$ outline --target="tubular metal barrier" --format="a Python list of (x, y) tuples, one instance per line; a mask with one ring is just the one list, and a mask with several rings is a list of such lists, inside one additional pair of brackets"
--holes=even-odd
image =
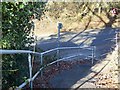
[[(84, 56), (89, 58), (93, 58), (92, 59), (91, 63), (92, 61), (92, 65), (94, 61), (93, 61), (95, 57), (95, 46), (91, 46), (89, 47), (62, 47), (49, 50), (41, 53), (37, 52), (30, 51), (26, 50), (0, 50), (0, 54), (18, 54), (23, 53), (21, 54), (26, 53), (28, 55), (29, 71), (29, 79), (28, 79), (23, 83), (20, 85), (19, 85), (17, 89), (20, 89), (24, 87), (29, 83), (31, 90), (33, 87), (33, 82), (35, 78), (39, 75), (40, 72), (42, 76), (42, 70), (43, 70), (45, 66), (47, 66), (51, 65), (60, 61), (66, 60), (71, 58)], [(33, 74), (32, 71), (33, 73), (32, 60), (32, 56), (31, 56), (32, 54), (40, 56), (40, 64), (41, 66), (37, 72), (33, 75)], [(50, 59), (54, 59), (49, 61), (51, 62), (45, 61), (49, 59), (46, 59), (47, 55), (48, 56), (49, 57), (51, 56), (52, 58), (48, 58)], [(84, 55), (86, 51), (87, 52), (90, 51), (90, 52), (89, 56), (88, 54)], [(59, 54), (59, 57), (56, 55)], [(54, 57), (52, 57), (53, 55)], [(45, 58), (46, 60), (44, 60)]]

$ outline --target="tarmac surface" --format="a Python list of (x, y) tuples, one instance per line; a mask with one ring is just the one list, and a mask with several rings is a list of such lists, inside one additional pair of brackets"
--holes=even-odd
[[(116, 31), (120, 31), (120, 30), (113, 28), (103, 28), (105, 29), (97, 30), (86, 30), (82, 32), (76, 33), (66, 32), (61, 34), (60, 46), (62, 47), (77, 46), (96, 46), (96, 59), (101, 60), (103, 61), (99, 63), (94, 65), (90, 64), (82, 65), (77, 65), (73, 67), (73, 68), (69, 70), (65, 70), (58, 74), (54, 76), (55, 77), (50, 80), (51, 85), (55, 88), (89, 88), (96, 88), (96, 86), (92, 83), (90, 83), (95, 81), (94, 80), (93, 78), (89, 83), (87, 80), (91, 79), (92, 78), (98, 73), (108, 64), (110, 60), (103, 60), (106, 58), (107, 54), (111, 53), (114, 49), (116, 44)], [(57, 47), (57, 36), (55, 35), (51, 35), (53, 36), (46, 37), (39, 41), (37, 45), (43, 49), (43, 50), (47, 50), (52, 49)], [(89, 55), (85, 53), (87, 52), (87, 50), (85, 51), (80, 51), (80, 53), (84, 54)], [(72, 54), (77, 54), (71, 50), (69, 53), (72, 52)], [(63, 54), (65, 55), (69, 54), (67, 53), (69, 52), (65, 53)]]
[(52, 83), (52, 87), (59, 88), (69, 88), (73, 85), (79, 80), (88, 74), (88, 72), (90, 69), (91, 65), (75, 65), (72, 69), (69, 70), (65, 70), (56, 75), (55, 77), (50, 80), (50, 83)]

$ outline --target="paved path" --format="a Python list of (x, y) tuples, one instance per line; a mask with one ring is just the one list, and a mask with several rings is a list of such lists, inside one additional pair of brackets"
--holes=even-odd
[[(81, 47), (88, 46), (96, 46), (96, 58), (101, 58), (103, 54), (108, 53), (115, 47), (116, 39), (115, 41), (116, 31), (118, 31), (118, 29), (112, 28), (105, 28), (103, 29), (90, 30), (86, 30), (79, 32), (67, 32), (61, 33), (60, 46), (61, 47), (77, 46), (83, 46)], [(38, 47), (44, 49), (42, 50), (47, 50), (52, 49), (57, 47), (57, 36), (55, 35), (51, 35), (46, 37), (40, 38), (42, 39), (38, 41), (37, 46)], [(87, 56), (91, 54), (92, 53), (88, 50), (83, 49), (85, 50), (80, 50), (80, 52), (79, 53)], [(71, 54), (69, 55), (74, 54), (78, 53), (78, 50), (76, 53), (71, 50), (72, 51), (68, 51), (66, 54), (62, 54), (64, 55)], [(62, 52), (64, 52), (63, 50)]]
[(69, 88), (73, 85), (79, 80), (88, 74), (88, 72), (90, 69), (91, 65), (76, 65), (71, 69), (69, 70), (65, 70), (56, 75), (55, 76), (55, 77), (50, 80), (50, 84), (51, 83), (53, 87), (58, 88)]
[(72, 88), (80, 90), (78, 89), (81, 88), (96, 88), (96, 85), (94, 84), (95, 80), (95, 76), (101, 72), (109, 63), (110, 62), (110, 58), (106, 58), (106, 59), (93, 65), (90, 64), (76, 65), (71, 69), (69, 70), (65, 70), (60, 73), (59, 73), (52, 78), (51, 78), (50, 82), (53, 87), (56, 88)]
[[(83, 32), (76, 33), (66, 32), (61, 34), (61, 42), (60, 46), (64, 47), (67, 46), (67, 47), (70, 46), (91, 46), (95, 45), (96, 47), (96, 57), (104, 58), (107, 56), (102, 56), (103, 54), (108, 53), (112, 50), (114, 49), (116, 42), (115, 38), (117, 29), (113, 28), (103, 28), (105, 29), (97, 30), (86, 30)], [(95, 85), (92, 83), (87, 82), (84, 84), (83, 84), (84, 82), (92, 77), (104, 67), (110, 61), (108, 60), (104, 60), (101, 65), (97, 64), (95, 66), (87, 65), (78, 65), (74, 66), (71, 70), (64, 71), (60, 73), (50, 80), (50, 84), (51, 83), (53, 87), (58, 88), (78, 88), (82, 87), (84, 88), (88, 88), (92, 87), (95, 88)], [(57, 39), (56, 35), (51, 35), (51, 36), (43, 38), (39, 43), (38, 41), (38, 47), (40, 47), (44, 50), (48, 50), (57, 47)], [(82, 52), (80, 53), (86, 54), (87, 51), (85, 52), (80, 51)], [(73, 54), (75, 54), (74, 51)], [(91, 82), (93, 82), (92, 80)]]

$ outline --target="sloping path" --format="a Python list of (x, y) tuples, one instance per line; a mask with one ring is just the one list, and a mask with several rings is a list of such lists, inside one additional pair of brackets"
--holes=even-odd
[[(89, 64), (77, 65), (73, 67), (73, 68), (69, 70), (65, 70), (60, 73), (56, 75), (52, 78), (51, 78), (50, 82), (53, 87), (56, 88), (73, 88), (77, 90), (77, 89), (82, 88), (97, 88), (99, 87), (95, 84), (99, 79), (100, 78), (96, 78), (98, 74), (99, 76), (101, 73), (110, 71), (111, 68), (112, 70), (113, 66), (116, 70), (117, 66), (115, 66), (115, 64), (114, 60), (116, 60), (116, 53), (118, 52), (114, 51), (114, 52), (108, 55), (107, 56), (104, 60), (100, 61), (93, 65)], [(114, 81), (117, 82), (117, 79)], [(114, 74), (113, 78), (114, 80), (114, 76), (115, 76)], [(113, 87), (111, 86), (113, 89), (114, 87), (113, 85)]]
[(54, 76), (55, 77), (51, 79), (50, 82), (52, 85), (52, 87), (59, 88), (69, 88), (73, 85), (79, 80), (88, 74), (88, 72), (90, 69), (91, 65), (89, 64), (87, 65), (75, 65), (72, 69), (68, 70), (65, 70)]
[[(68, 39), (66, 40), (70, 42), (61, 42), (61, 46), (86, 46), (84, 45), (92, 46), (96, 46), (96, 56), (103, 60), (102, 61), (94, 65), (88, 64), (82, 65), (78, 65), (74, 66), (71, 70), (67, 70), (63, 71), (60, 73), (54, 76), (54, 78), (51, 78), (50, 82), (53, 87), (58, 88), (75, 88), (77, 89), (83, 87), (88, 88), (93, 87), (91, 88), (96, 88), (96, 86), (92, 83), (90, 82), (95, 82), (92, 78), (104, 68), (110, 61), (110, 59), (105, 59), (106, 57), (106, 55), (102, 56), (100, 56), (106, 53), (109, 53), (114, 50), (116, 42), (115, 39), (116, 34), (116, 30), (118, 30), (119, 29), (111, 28), (105, 28), (101, 30), (92, 30), (94, 31), (88, 30), (86, 31), (76, 37), (75, 36), (75, 34), (63, 34), (62, 37), (64, 39), (60, 39), (63, 40)], [(53, 37), (49, 39), (47, 44), (47, 41), (42, 40), (40, 44), (38, 44), (40, 47), (43, 46), (42, 48), (44, 49), (48, 49), (55, 48), (55, 45), (58, 44), (53, 41), (57, 39)], [(87, 80), (91, 79), (94, 81), (89, 81)], [(69, 37), (75, 37), (74, 39), (72, 38), (72, 39)], [(48, 42), (50, 41), (52, 41), (53, 42)], [(85, 52), (84, 54), (86, 54)]]
[[(60, 38), (61, 36), (60, 43), (60, 47), (65, 47), (80, 46), (84, 47), (85, 46), (96, 46), (96, 58), (101, 58), (98, 56), (100, 56), (111, 51), (115, 47), (115, 43), (116, 31), (120, 31), (120, 30), (119, 30), (116, 28), (109, 28), (111, 27), (107, 28), (93, 30), (91, 29), (92, 30), (87, 30), (79, 32), (67, 32), (61, 33)], [(47, 50), (52, 49), (57, 47), (57, 35), (51, 35), (47, 37), (44, 37), (40, 40), (38, 41), (37, 46), (39, 48), (44, 49), (42, 50)], [(92, 52), (89, 52), (88, 50), (84, 50), (78, 53), (83, 54), (87, 56)], [(71, 55), (71, 53), (74, 54), (76, 53), (74, 52), (71, 50), (72, 51), (68, 51)], [(87, 52), (88, 52), (88, 54), (84, 53)], [(63, 54), (65, 55), (69, 54), (67, 53), (68, 54)]]

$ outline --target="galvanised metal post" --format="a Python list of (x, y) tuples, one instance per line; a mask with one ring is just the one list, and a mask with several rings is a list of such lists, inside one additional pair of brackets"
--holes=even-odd
[(96, 58), (96, 46), (94, 46), (94, 58)]
[[(41, 61), (40, 62), (42, 67), (43, 65), (43, 54), (39, 54), (41, 55)], [(43, 71), (41, 69), (41, 77), (43, 75)]]
[(116, 30), (116, 47), (118, 52), (118, 40), (117, 42), (118, 38), (118, 32)]
[(57, 37), (58, 35), (57, 41), (58, 43), (57, 48), (58, 46), (57, 53), (57, 61), (59, 58), (59, 53), (60, 41), (60, 28), (61, 30), (63, 26), (62, 23), (58, 22), (58, 27), (57, 25), (58, 31)]
[(118, 35), (119, 35), (117, 31), (116, 32), (116, 47), (117, 51), (116, 49), (117, 53), (117, 63), (118, 65), (120, 63), (119, 59), (119, 55), (118, 54), (119, 54), (119, 50), (118, 41)]
[(30, 83), (30, 89), (32, 90), (33, 86), (32, 77), (32, 67), (31, 58), (31, 54), (29, 52), (28, 57), (29, 67), (29, 71)]
[(94, 62), (94, 46), (92, 46), (92, 65)]
[(79, 60), (81, 55), (80, 54), (80, 45), (78, 49), (78, 53), (79, 57), (78, 55), (78, 60)]

